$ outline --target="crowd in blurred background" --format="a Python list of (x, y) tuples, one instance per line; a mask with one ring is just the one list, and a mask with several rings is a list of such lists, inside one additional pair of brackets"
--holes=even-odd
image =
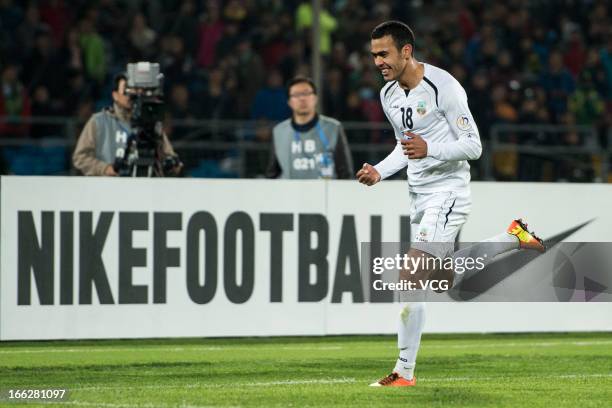
[[(112, 75), (124, 70), (127, 62), (142, 60), (159, 61), (164, 73), (169, 119), (250, 119), (276, 122), (289, 117), (284, 83), (294, 75), (310, 75), (312, 9), (309, 1), (257, 0), (76, 0), (0, 1), (0, 60), (1, 74), (0, 117), (75, 116), (83, 120), (110, 102)], [(383, 83), (369, 53), (369, 31), (382, 20), (395, 19), (409, 23), (416, 33), (416, 58), (449, 70), (465, 86), (472, 111), (485, 140), (493, 123), (593, 125), (603, 134), (612, 123), (612, 8), (607, 1), (508, 0), (504, 2), (481, 0), (456, 1), (324, 0), (320, 27), (324, 72), (323, 113), (344, 121), (384, 122), (378, 94)], [(48, 126), (5, 123), (0, 123), (0, 136), (46, 137), (51, 131)], [(562, 143), (579, 143), (574, 134), (568, 133)], [(173, 132), (170, 120), (166, 123), (172, 139), (180, 138), (180, 132)], [(372, 133), (372, 143), (380, 134)]]

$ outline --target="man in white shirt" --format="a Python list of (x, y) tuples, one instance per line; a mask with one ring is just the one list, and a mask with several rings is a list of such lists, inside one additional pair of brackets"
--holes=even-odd
[[(356, 175), (360, 183), (371, 186), (407, 167), (410, 200), (411, 246), (407, 256), (426, 258), (454, 258), (486, 252), (488, 264), (495, 255), (522, 248), (545, 251), (544, 243), (519, 220), (514, 220), (505, 232), (454, 254), (454, 242), (471, 209), (470, 178), (470, 167), (467, 161), (478, 159), (482, 151), (479, 132), (468, 106), (466, 93), (460, 83), (446, 71), (431, 65), (417, 61), (414, 57), (414, 34), (406, 24), (396, 21), (388, 21), (377, 26), (371, 34), (371, 53), (386, 82), (380, 93), (382, 107), (393, 128), (397, 143), (393, 151), (375, 167), (366, 162)], [(416, 384), (414, 369), (424, 323), (425, 302), (402, 303), (398, 329), (399, 356), (392, 373), (371, 385), (376, 386), (412, 386)], [(442, 278), (457, 285), (466, 273), (451, 270), (422, 268), (411, 271), (400, 271), (400, 279), (407, 280)]]

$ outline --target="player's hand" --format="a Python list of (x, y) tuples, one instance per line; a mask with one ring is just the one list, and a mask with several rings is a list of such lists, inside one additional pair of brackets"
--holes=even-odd
[(104, 170), (104, 176), (118, 176), (118, 175), (115, 171), (113, 165), (108, 164)]
[(402, 139), (401, 142), (404, 153), (410, 159), (418, 159), (422, 158), (427, 157), (427, 142), (420, 136), (410, 132), (406, 132), (405, 135), (409, 137), (409, 139)]
[(359, 182), (366, 185), (371, 186), (377, 183), (381, 180), (381, 176), (377, 170), (371, 165), (365, 162), (362, 167), (356, 174), (356, 176)]

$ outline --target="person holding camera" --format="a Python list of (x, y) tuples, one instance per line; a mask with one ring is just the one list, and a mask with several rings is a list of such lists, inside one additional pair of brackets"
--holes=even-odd
[(306, 179), (349, 179), (353, 177), (353, 166), (352, 157), (342, 124), (337, 120), (317, 113), (316, 109), (317, 101), (317, 94), (315, 85), (311, 79), (303, 77), (296, 77), (289, 81), (287, 88), (288, 104), (292, 111), (292, 117), (280, 123), (274, 127), (269, 162), (266, 174), (267, 178)]
[[(93, 115), (88, 121), (82, 131), (72, 157), (74, 167), (86, 176), (119, 176), (121, 171), (117, 164), (123, 158), (133, 133), (132, 124), (132, 101), (126, 90), (128, 82), (126, 74), (119, 74), (114, 78), (112, 95), (113, 105)], [(182, 166), (165, 133), (162, 130), (158, 154), (160, 161), (170, 160), (173, 164), (167, 172), (171, 176), (179, 173)], [(148, 175), (165, 175), (160, 165), (156, 172)]]

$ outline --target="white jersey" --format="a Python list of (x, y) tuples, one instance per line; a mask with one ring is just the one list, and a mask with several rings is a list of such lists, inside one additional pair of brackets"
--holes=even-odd
[[(467, 161), (479, 158), (482, 150), (479, 133), (469, 108), (465, 91), (458, 81), (446, 71), (428, 64), (424, 64), (424, 78), (415, 89), (408, 90), (402, 89), (397, 81), (391, 81), (381, 89), (380, 96), (383, 109), (393, 127), (397, 144), (394, 150), (382, 161), (375, 166), (383, 179), (388, 177), (407, 166), (409, 190), (416, 193), (425, 193), (462, 190), (468, 187), (470, 179), (470, 167)], [(420, 159), (409, 159), (404, 154), (400, 142), (404, 131), (409, 131), (422, 137), (427, 142), (427, 157)]]

